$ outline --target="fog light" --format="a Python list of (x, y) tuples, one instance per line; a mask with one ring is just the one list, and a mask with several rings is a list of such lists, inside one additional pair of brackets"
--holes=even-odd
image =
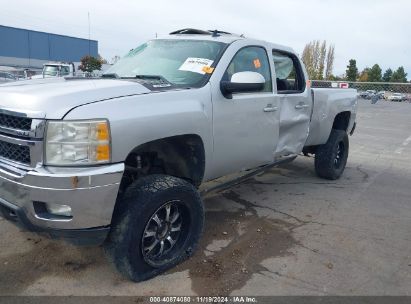
[(56, 204), (46, 203), (46, 206), (47, 212), (53, 215), (69, 217), (72, 217), (72, 211), (70, 206), (64, 205), (60, 205)]

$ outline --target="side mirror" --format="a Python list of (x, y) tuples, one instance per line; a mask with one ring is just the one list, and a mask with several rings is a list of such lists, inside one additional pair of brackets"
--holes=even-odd
[(220, 86), (221, 91), (223, 95), (227, 98), (232, 99), (232, 93), (249, 92), (257, 92), (263, 90), (265, 83), (265, 79), (260, 73), (248, 71), (240, 72), (233, 74), (230, 81), (221, 81)]

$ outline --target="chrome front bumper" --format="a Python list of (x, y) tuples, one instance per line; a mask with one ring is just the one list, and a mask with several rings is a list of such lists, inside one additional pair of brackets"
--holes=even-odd
[[(28, 229), (45, 231), (50, 230), (70, 230), (87, 229), (99, 227), (106, 227), (110, 225), (112, 215), (125, 165), (121, 163), (95, 167), (79, 168), (55, 167), (38, 167), (28, 171), (18, 170), (0, 162), (0, 206), (5, 210), (10, 210), (12, 215), (15, 209), (19, 212), (15, 217), (24, 217), (24, 226), (34, 227), (37, 229)], [(37, 213), (34, 207), (34, 202), (59, 204), (71, 206), (72, 212), (72, 218), (47, 218)]]

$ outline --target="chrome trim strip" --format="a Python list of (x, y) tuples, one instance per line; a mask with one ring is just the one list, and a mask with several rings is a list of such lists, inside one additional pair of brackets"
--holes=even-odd
[(10, 128), (3, 126), (0, 125), (0, 132), (6, 133), (12, 135), (23, 137), (32, 138), (42, 138), (44, 135), (44, 130), (45, 120), (33, 119), (32, 118), (31, 128), (30, 130), (26, 130)]
[(20, 177), (24, 176), (31, 169), (30, 165), (27, 165), (23, 163), (19, 163), (3, 157), (0, 157), (0, 172), (4, 171), (8, 174), (12, 174), (13, 176)]
[(2, 141), (11, 143), (23, 146), (33, 146), (40, 141), (37, 140), (23, 139), (12, 137), (6, 135), (0, 134), (0, 140)]

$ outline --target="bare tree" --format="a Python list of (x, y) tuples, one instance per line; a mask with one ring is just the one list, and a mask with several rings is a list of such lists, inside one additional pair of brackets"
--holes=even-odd
[(334, 45), (330, 45), (328, 50), (327, 59), (327, 63), (325, 73), (325, 79), (329, 80), (332, 76), (334, 61), (334, 53), (335, 47)]
[(313, 44), (312, 54), (313, 58), (313, 73), (314, 79), (318, 79), (319, 77), (318, 73), (319, 74), (320, 56), (320, 44), (319, 40), (315, 40)]
[(314, 51), (315, 47), (315, 41), (314, 41), (307, 43), (303, 51), (302, 58), (310, 78), (315, 80), (316, 76), (316, 63)]
[(325, 79), (331, 77), (333, 65), (334, 57), (334, 47), (332, 44), (329, 48), (327, 54), (327, 44), (325, 40), (321, 43), (319, 40), (315, 40), (308, 43), (304, 48), (302, 55), (302, 60), (306, 66), (307, 72), (309, 75), (310, 79), (316, 79), (320, 80), (324, 79), (324, 71), (325, 73)]
[(326, 46), (326, 42), (325, 39), (321, 45), (319, 57), (319, 65), (317, 78), (320, 80), (323, 80), (324, 78), (325, 61), (326, 57), (326, 50), (327, 52)]
[(118, 63), (116, 62), (118, 61), (122, 58), (120, 56), (116, 55), (112, 58), (111, 63), (112, 64)]

